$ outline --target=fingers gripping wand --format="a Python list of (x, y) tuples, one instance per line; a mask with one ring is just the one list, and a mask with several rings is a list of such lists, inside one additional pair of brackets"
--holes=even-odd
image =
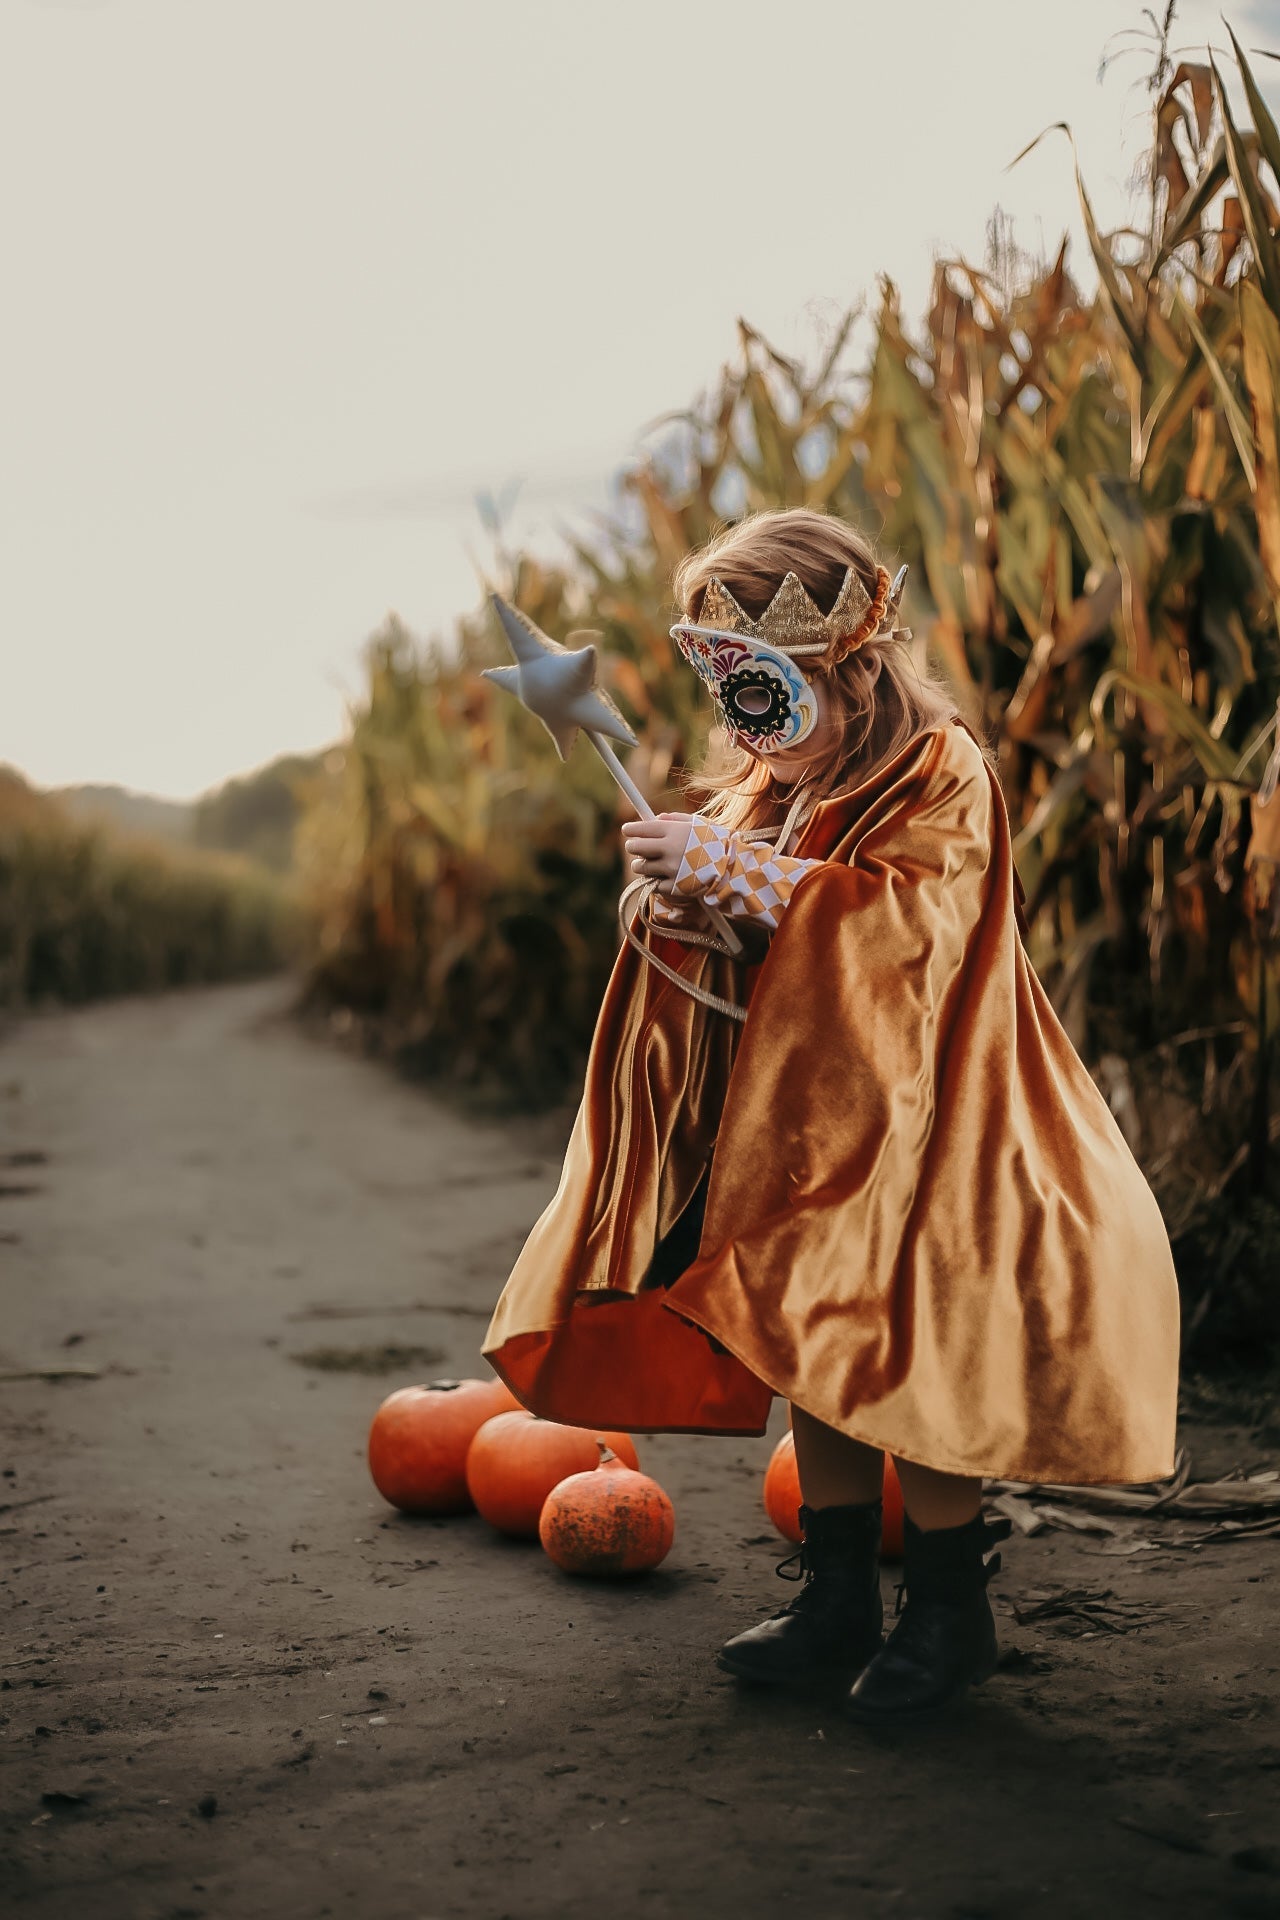
[[(531, 620), (495, 594), (492, 601), (515, 659), (515, 665), (484, 670), (484, 675), (509, 691), (543, 722), (562, 760), (566, 760), (581, 729), (641, 818), (654, 819), (656, 814), (625, 769), (610, 741), (636, 746), (636, 737), (614, 703), (597, 684), (598, 658), (595, 646), (587, 643), (574, 651), (560, 645), (541, 632)], [(704, 901), (703, 909), (733, 954), (741, 953), (743, 945), (720, 910)]]

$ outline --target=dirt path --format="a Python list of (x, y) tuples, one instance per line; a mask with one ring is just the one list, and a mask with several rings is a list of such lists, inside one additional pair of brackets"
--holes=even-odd
[[(392, 1384), (474, 1368), (487, 1309), (559, 1168), (553, 1129), (470, 1125), (374, 1068), (306, 1041), (281, 1018), (286, 993), (276, 985), (202, 993), (32, 1021), (0, 1040), (0, 1369), (81, 1364), (99, 1377), (0, 1384), (0, 1615), (5, 1622), (0, 1713), (0, 1909), (53, 1920), (336, 1915), (401, 1920), (796, 1914), (949, 1917), (1274, 1914), (1279, 1894), (1280, 1733), (1275, 1705), (1275, 1540), (1108, 1559), (1096, 1540), (1054, 1533), (1011, 1543), (994, 1592), (1012, 1662), (953, 1725), (907, 1738), (865, 1737), (819, 1707), (745, 1696), (711, 1664), (716, 1643), (779, 1599), (757, 1490), (768, 1443), (657, 1437), (641, 1453), (676, 1499), (679, 1533), (668, 1567), (645, 1584), (601, 1590), (568, 1582), (534, 1549), (503, 1544), (477, 1520), (418, 1524), (390, 1515), (367, 1483), (361, 1448), (370, 1411)], [(1097, 1587), (1150, 1608), (1138, 1631), (1080, 1639), (1014, 1624), (1011, 1607), (1031, 1589)], [(299, 1364), (300, 1354), (394, 1343), (432, 1350), (383, 1381)], [(1218, 1431), (1187, 1436), (1217, 1466), (1260, 1460), (1258, 1435)]]

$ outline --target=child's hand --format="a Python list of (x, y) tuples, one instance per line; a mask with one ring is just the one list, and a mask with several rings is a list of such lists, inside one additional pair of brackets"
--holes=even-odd
[(624, 850), (636, 877), (655, 878), (659, 883), (656, 891), (665, 896), (671, 896), (688, 838), (692, 815), (666, 812), (651, 820), (630, 821), (623, 824)]

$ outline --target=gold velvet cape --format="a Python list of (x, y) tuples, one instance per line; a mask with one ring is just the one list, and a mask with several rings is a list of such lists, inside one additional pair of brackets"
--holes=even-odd
[[(496, 1309), (483, 1350), (520, 1399), (546, 1418), (625, 1429), (761, 1433), (775, 1392), (837, 1429), (925, 1466), (972, 1475), (1084, 1484), (1163, 1478), (1173, 1467), (1180, 1311), (1171, 1255), (1159, 1209), (1104, 1100), (1069, 1042), (1025, 954), (1008, 818), (994, 773), (961, 723), (928, 732), (862, 784), (819, 805), (793, 851), (825, 863), (800, 881), (763, 961), (753, 966), (658, 939), (663, 958), (716, 991), (751, 1004), (745, 1025), (699, 1005), (624, 945), (605, 994), (559, 1189), (531, 1233)], [(698, 1257), (666, 1288), (643, 1284), (654, 1249), (693, 1195), (714, 1148)]]

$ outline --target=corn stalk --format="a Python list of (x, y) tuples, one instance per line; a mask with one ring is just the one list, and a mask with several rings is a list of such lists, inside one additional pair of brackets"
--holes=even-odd
[[(1267, 1076), (1280, 986), (1276, 882), (1280, 805), (1259, 795), (1276, 739), (1280, 589), (1280, 135), (1235, 42), (1250, 121), (1238, 125), (1213, 61), (1178, 65), (1154, 104), (1145, 229), (1103, 234), (1076, 170), (1095, 291), (1081, 293), (1063, 245), (1051, 261), (1030, 262), (999, 245), (986, 261), (939, 260), (923, 326), (909, 329), (893, 285), (882, 283), (866, 351), (849, 367), (857, 314), (847, 315), (816, 368), (795, 364), (742, 322), (732, 362), (623, 477), (623, 511), (573, 544), (559, 571), (522, 558), (499, 584), (557, 638), (582, 625), (600, 629), (614, 693), (643, 741), (634, 763), (655, 801), (665, 801), (708, 721), (668, 642), (670, 569), (726, 519), (753, 508), (808, 503), (851, 519), (912, 565), (911, 614), (919, 648), (948, 675), (963, 711), (995, 741), (1028, 896), (1031, 951), (1073, 1038), (1096, 1071), (1160, 1195), (1175, 1238), (1236, 1187), (1267, 1191), (1275, 1132)], [(325, 879), (317, 981), (431, 1066), (549, 1098), (573, 1085), (614, 943), (617, 801), (587, 757), (562, 770), (513, 703), (494, 702), (478, 673), (502, 653), (479, 616), (460, 623), (455, 651), (420, 653), (401, 632), (384, 634), (371, 649), (368, 696), (354, 717), (345, 773), (312, 822)]]

